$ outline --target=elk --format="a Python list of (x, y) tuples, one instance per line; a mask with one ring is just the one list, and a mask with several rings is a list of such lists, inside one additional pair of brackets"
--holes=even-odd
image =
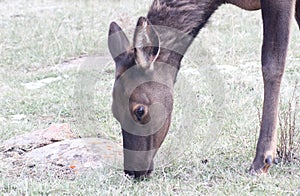
[(140, 17), (137, 22), (132, 45), (120, 27), (114, 22), (110, 23), (108, 42), (109, 50), (115, 62), (115, 81), (113, 89), (113, 96), (112, 111), (114, 116), (120, 123), (122, 131), (124, 156), (124, 172), (135, 178), (149, 175), (154, 168), (153, 159), (165, 138), (170, 125), (173, 106), (173, 87), (183, 56), (194, 39), (217, 8), (223, 4), (232, 4), (246, 10), (256, 10), (261, 9), (263, 24), (263, 38), (261, 59), (264, 88), (264, 95), (262, 119), (255, 157), (248, 171), (253, 174), (267, 173), (269, 168), (275, 160), (276, 152), (276, 123), (278, 112), (278, 104), (281, 80), (284, 71), (290, 32), (291, 20), (294, 14), (300, 28), (300, 0), (154, 0), (146, 17)]

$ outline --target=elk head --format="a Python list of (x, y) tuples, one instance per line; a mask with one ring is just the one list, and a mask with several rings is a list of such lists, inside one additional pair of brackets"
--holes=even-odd
[(125, 173), (136, 178), (149, 175), (153, 169), (153, 159), (157, 151), (161, 145), (168, 131), (170, 123), (173, 106), (173, 86), (177, 71), (177, 69), (160, 60), (161, 55), (161, 49), (159, 36), (154, 28), (146, 18), (142, 17), (138, 20), (135, 31), (133, 41), (133, 46), (131, 46), (125, 34), (119, 26), (114, 22), (111, 23), (109, 31), (108, 46), (115, 63), (115, 81), (113, 91), (113, 96), (112, 111), (114, 116), (119, 122), (122, 129), (124, 156), (124, 169)]

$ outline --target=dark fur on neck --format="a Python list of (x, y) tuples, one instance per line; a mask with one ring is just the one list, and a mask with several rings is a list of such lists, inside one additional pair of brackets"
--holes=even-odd
[[(160, 38), (161, 49), (160, 54), (157, 60), (165, 62), (178, 68), (180, 68), (180, 63), (184, 54), (192, 42), (199, 32), (204, 26), (207, 22), (209, 18), (213, 13), (223, 2), (223, 0), (154, 0), (154, 1), (148, 13), (147, 17), (151, 24), (155, 26), (160, 26), (155, 30), (157, 30)], [(171, 30), (166, 30), (168, 28)]]
[(222, 0), (154, 0), (147, 17), (153, 25), (158, 25), (170, 27), (177, 29), (194, 37), (198, 34), (199, 30), (205, 25), (209, 18), (213, 13), (224, 1)]

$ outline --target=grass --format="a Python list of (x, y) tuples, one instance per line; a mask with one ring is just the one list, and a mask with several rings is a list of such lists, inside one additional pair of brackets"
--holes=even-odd
[[(280, 163), (272, 168), (267, 176), (255, 177), (248, 175), (247, 171), (254, 156), (259, 127), (259, 113), (261, 113), (263, 84), (260, 69), (260, 51), (262, 35), (260, 12), (246, 12), (232, 6), (223, 6), (214, 14), (206, 28), (202, 30), (186, 55), (176, 86), (175, 110), (171, 129), (156, 161), (157, 170), (150, 180), (138, 183), (124, 177), (120, 168), (111, 168), (86, 174), (72, 181), (59, 179), (49, 176), (49, 180), (39, 181), (28, 178), (8, 178), (0, 162), (0, 191), (4, 195), (84, 195), (120, 194), (131, 195), (145, 194), (252, 195), (295, 195), (299, 191), (300, 181), (299, 162)], [(101, 60), (98, 68), (85, 69), (85, 63), (80, 63), (77, 67), (67, 63), (57, 66), (59, 64), (81, 56), (97, 56), (108, 57), (107, 44), (107, 34), (110, 21), (116, 20), (131, 37), (138, 17), (147, 13), (151, 0), (107, 1), (76, 1), (35, 0), (28, 2), (24, 0), (15, 1), (1, 0), (0, 5), (1, 18), (0, 23), (0, 141), (25, 132), (46, 127), (51, 123), (64, 122), (70, 123), (76, 133), (83, 137), (98, 135), (121, 143), (120, 127), (113, 118), (110, 110), (111, 90), (114, 78), (114, 66), (112, 60)], [(295, 22), (292, 23), (293, 30), (285, 74), (282, 86), (282, 109), (288, 108), (290, 99), (284, 99), (294, 92), (299, 100), (299, 82), (295, 88), (295, 82), (299, 80), (300, 50), (299, 46), (300, 34)], [(24, 84), (41, 81), (48, 78), (59, 78), (55, 81), (41, 88), (30, 90), (25, 88)], [(299, 129), (299, 118), (295, 119), (295, 127)], [(300, 140), (299, 133), (295, 140)]]

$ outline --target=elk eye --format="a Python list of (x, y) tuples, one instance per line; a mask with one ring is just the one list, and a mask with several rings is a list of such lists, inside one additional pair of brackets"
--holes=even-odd
[(140, 121), (141, 121), (145, 113), (145, 107), (143, 106), (139, 106), (134, 110), (134, 114), (139, 122)]

